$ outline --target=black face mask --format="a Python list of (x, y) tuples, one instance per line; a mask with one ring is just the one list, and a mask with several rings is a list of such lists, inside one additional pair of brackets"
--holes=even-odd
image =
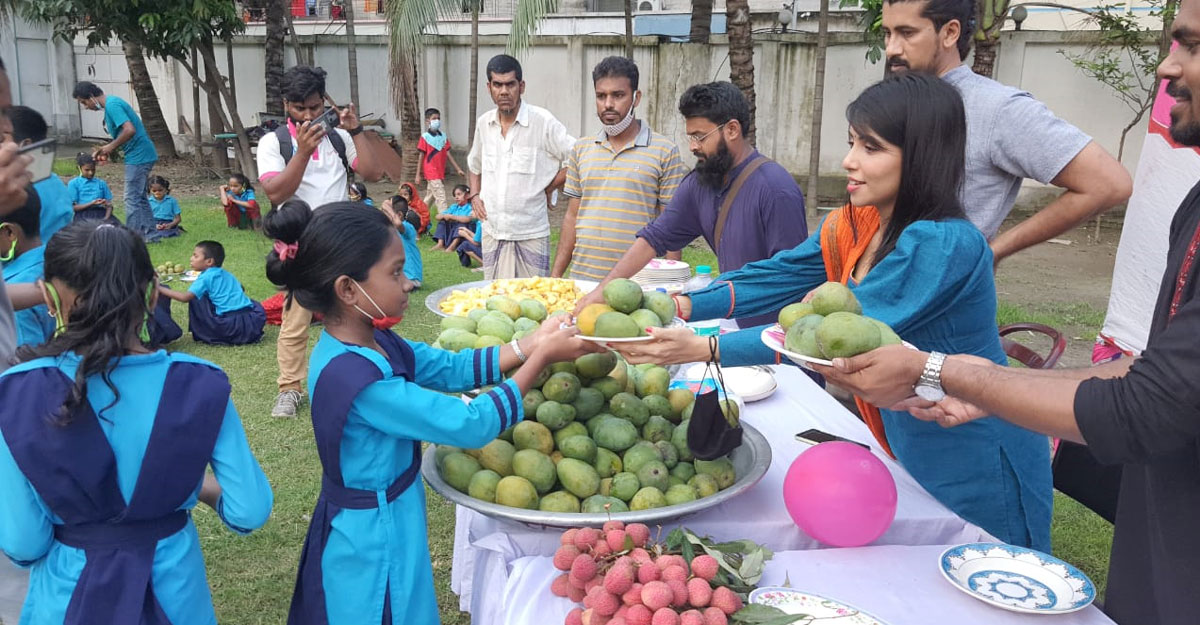
[[(728, 454), (741, 445), (743, 431), (738, 424), (737, 418), (727, 419), (721, 407), (722, 401), (733, 401), (727, 398), (721, 401), (719, 395), (721, 391), (713, 389), (696, 397), (687, 433), (687, 445), (697, 459), (704, 460), (715, 460)], [(706, 368), (703, 380), (709, 378), (713, 369), (719, 389), (726, 389), (720, 367), (715, 362), (715, 353)], [(715, 352), (715, 340), (709, 343), (714, 346), (709, 350)]]
[(695, 171), (699, 177), (701, 184), (712, 189), (721, 189), (724, 184), (726, 176), (733, 166), (734, 160), (722, 135), (716, 154), (697, 161)]

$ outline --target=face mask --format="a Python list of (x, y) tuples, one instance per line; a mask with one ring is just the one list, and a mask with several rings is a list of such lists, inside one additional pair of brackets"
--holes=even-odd
[(355, 285), (365, 297), (369, 300), (381, 316), (377, 318), (355, 305), (355, 309), (372, 321), (372, 326), (379, 330), (388, 330), (400, 322), (403, 317), (389, 317), (378, 305), (374, 300), (357, 281), (353, 281)]
[(609, 136), (615, 136), (620, 134), (630, 127), (634, 119), (634, 113), (635, 107), (631, 106), (630, 110), (624, 119), (617, 123), (612, 125), (603, 125), (604, 132)]
[(54, 311), (52, 315), (55, 319), (55, 326), (54, 337), (58, 337), (65, 331), (66, 327), (65, 317), (62, 310), (61, 301), (57, 292), (53, 285), (47, 281), (42, 282), (54, 305)]
[(434, 119), (429, 122), (429, 131), (438, 131), (440, 128), (440, 119)]
[[(10, 248), (4, 256), (0, 256), (0, 262), (6, 263), (12, 261), (15, 257), (15, 253), (17, 246), (17, 241), (15, 237), (14, 238)], [(11, 230), (13, 226), (7, 223), (0, 223), (0, 227), (8, 226)]]

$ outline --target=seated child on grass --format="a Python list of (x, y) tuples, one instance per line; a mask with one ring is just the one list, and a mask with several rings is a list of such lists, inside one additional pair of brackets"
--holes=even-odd
[(105, 181), (96, 177), (96, 164), (94, 159), (91, 155), (84, 153), (79, 153), (76, 158), (76, 163), (80, 174), (69, 182), (67, 186), (68, 194), (75, 212), (74, 220), (97, 220), (112, 221), (112, 192)]
[(480, 267), (473, 270), (482, 270), (483, 261), (481, 256), (482, 222), (476, 221), (473, 231), (466, 227), (460, 227), (452, 244), (459, 257), (460, 263), (463, 267), (472, 267), (472, 261), (478, 262)]
[(417, 243), (417, 230), (415, 224), (419, 222), (419, 217), (415, 211), (411, 209), (404, 197), (397, 195), (386, 201), (383, 207), (383, 211), (388, 217), (397, 231), (404, 244), (406, 257), (403, 269), (405, 275), (414, 285), (413, 289), (419, 289), (423, 282), (423, 261)]
[(162, 296), (189, 304), (189, 328), (195, 340), (199, 342), (220, 345), (240, 345), (258, 342), (262, 336), (266, 320), (265, 313), (261, 304), (249, 298), (237, 278), (222, 268), (225, 257), (224, 247), (216, 241), (202, 241), (197, 243), (190, 259), (190, 267), (200, 273), (187, 292), (179, 292), (160, 285), (159, 291)]
[(419, 216), (420, 220), (419, 224), (415, 224), (418, 235), (426, 233), (429, 227), (431, 219), (430, 210), (418, 194), (416, 186), (411, 182), (404, 182), (399, 185), (398, 194), (406, 200), (409, 210), (413, 211)]
[(469, 226), (474, 220), (472, 213), (472, 207), (467, 198), (470, 192), (468, 187), (464, 185), (456, 185), (453, 190), (453, 196), (456, 202), (445, 210), (438, 213), (435, 218), (437, 224), (433, 235), (436, 245), (431, 249), (453, 251), (450, 247), (458, 229), (463, 226)]
[[(0, 259), (3, 263), (3, 280), (9, 284), (32, 284), (43, 278), (44, 248), (39, 234), (41, 205), (39, 196), (32, 187), (27, 187), (27, 201), (21, 207), (4, 217), (0, 225)], [(55, 321), (49, 314), (46, 305), (39, 305), (31, 308), (16, 311), (15, 318), (18, 345), (42, 345), (54, 337)]]
[(365, 186), (362, 182), (355, 182), (350, 185), (348, 196), (351, 202), (360, 202), (368, 206), (374, 206), (374, 202), (367, 194), (367, 190)]
[(229, 177), (228, 184), (220, 187), (220, 199), (226, 215), (228, 228), (243, 228), (242, 222), (244, 217), (248, 222), (251, 228), (258, 231), (261, 227), (261, 220), (260, 209), (255, 197), (253, 188), (248, 178), (240, 173), (236, 173)]
[(147, 241), (152, 241), (179, 236), (183, 230), (181, 226), (181, 209), (176, 199), (170, 195), (170, 182), (162, 176), (155, 175), (148, 178), (149, 195), (148, 200), (156, 222), (156, 231), (147, 236)]

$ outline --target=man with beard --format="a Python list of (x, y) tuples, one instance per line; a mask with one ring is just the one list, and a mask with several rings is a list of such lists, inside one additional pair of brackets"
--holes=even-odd
[[(1016, 252), (1058, 236), (1091, 217), (1129, 199), (1133, 182), (1124, 167), (1084, 133), (1058, 117), (1028, 93), (975, 74), (965, 63), (974, 34), (975, 0), (888, 0), (883, 4), (882, 24), (889, 72), (919, 71), (938, 75), (958, 89), (964, 100), (968, 128), (965, 182), (960, 197), (969, 218), (989, 240), (996, 263)], [(1002, 233), (996, 234), (1013, 206), (1024, 177), (1066, 189), (1057, 199), (1024, 221)]]
[[(656, 220), (637, 233), (637, 240), (595, 290), (580, 301), (576, 310), (601, 299), (602, 287), (613, 279), (630, 277), (639, 271), (654, 257), (682, 247), (701, 235), (716, 253), (720, 270), (724, 272), (735, 270), (748, 263), (767, 258), (782, 250), (792, 249), (808, 237), (803, 194), (792, 176), (781, 166), (761, 155), (746, 139), (743, 132), (749, 121), (749, 106), (740, 90), (730, 82), (715, 82), (691, 86), (680, 98), (679, 111), (684, 116), (687, 142), (697, 161), (695, 169), (685, 177), (666, 209)], [(750, 327), (774, 320), (774, 313), (738, 322), (743, 327)]]
[(576, 141), (548, 110), (522, 102), (525, 87), (521, 65), (514, 57), (501, 54), (492, 58), (486, 66), (487, 86), (496, 108), (479, 116), (468, 159), (471, 203), (474, 216), (482, 222), (482, 245), (485, 279), (543, 277), (550, 273), (550, 227), (547, 213), (551, 191), (562, 186), (566, 176), (565, 164)]
[[(1104, 611), (1120, 625), (1193, 625), (1200, 613), (1200, 595), (1194, 591), (1200, 578), (1200, 478), (1200, 336), (1200, 264), (1195, 257), (1200, 246), (1200, 187), (1198, 183), (1181, 203), (1171, 225), (1166, 265), (1146, 348), (1138, 358), (1125, 358), (1083, 370), (1006, 368), (971, 356), (929, 354), (894, 345), (850, 359), (834, 359), (834, 367), (814, 367), (827, 377), (876, 405), (908, 409), (913, 415), (948, 427), (993, 414), (1028, 429), (1086, 444), (1101, 463), (1123, 465)], [(1171, 109), (1170, 135), (1179, 144), (1200, 148), (1200, 102), (1191, 97), (1200, 87), (1200, 0), (1183, 0), (1171, 28), (1178, 45), (1158, 67), (1158, 77), (1169, 81), (1167, 92), (1178, 101)]]
[[(604, 59), (592, 70), (597, 112), (604, 129), (597, 135), (580, 139), (576, 144), (569, 160), (564, 194), (571, 199), (563, 224), (551, 277), (562, 277), (570, 264), (572, 277), (594, 280), (602, 280), (634, 242), (638, 231), (653, 220), (669, 203), (685, 173), (677, 147), (667, 137), (652, 131), (646, 121), (635, 118), (635, 109), (641, 98), (638, 66), (627, 57), (613, 56)], [(668, 253), (668, 258), (679, 259), (679, 251)]]

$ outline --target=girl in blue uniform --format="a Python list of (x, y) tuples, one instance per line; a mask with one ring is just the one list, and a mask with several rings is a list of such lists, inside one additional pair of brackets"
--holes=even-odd
[(147, 234), (147, 241), (153, 241), (178, 236), (184, 231), (181, 225), (181, 209), (179, 203), (170, 193), (170, 182), (162, 176), (155, 175), (148, 178), (148, 201), (155, 220), (155, 232)]
[[(0, 510), (0, 548), (18, 565), (32, 568), (21, 624), (135, 623), (145, 625), (208, 625), (216, 623), (198, 538), (189, 513), (199, 499), (212, 507), (227, 527), (241, 534), (264, 525), (272, 507), (272, 491), (249, 447), (231, 398), (229, 381), (219, 367), (193, 357), (146, 349), (140, 336), (154, 296), (155, 272), (141, 237), (124, 227), (86, 221), (71, 224), (54, 235), (45, 252), (43, 290), (60, 331), (49, 344), (19, 352), (23, 361), (0, 376), (0, 491), (6, 494)], [(204, 475), (210, 465), (215, 477)]]
[(96, 164), (94, 159), (91, 155), (84, 153), (79, 153), (76, 158), (79, 175), (68, 183), (67, 187), (68, 195), (75, 213), (74, 220), (112, 220), (112, 194), (106, 182), (102, 179), (96, 177)]
[[(44, 248), (39, 235), (41, 206), (39, 193), (35, 191), (36, 186), (27, 188), (27, 200), (23, 206), (4, 217), (0, 224), (0, 260), (3, 264), (3, 280), (8, 284), (32, 284), (42, 279)], [(49, 315), (45, 304), (15, 312), (15, 317), (18, 345), (39, 345), (51, 340), (55, 327), (54, 320)]]
[[(326, 625), (399, 624), (435, 624), (439, 622), (425, 522), (425, 493), (419, 480), (422, 441), (477, 449), (524, 418), (521, 396), (547, 364), (572, 359), (594, 349), (552, 319), (532, 335), (504, 346), (453, 353), (406, 340), (391, 332), (375, 329), (403, 315), (412, 286), (404, 274), (405, 247), (385, 214), (355, 202), (329, 204), (315, 212), (287, 205), (268, 214), (264, 229), (279, 240), (267, 259), (267, 275), (274, 283), (286, 287), (301, 306), (324, 315), (324, 329), (310, 359), (309, 387), (315, 438), (323, 469), (322, 486), (303, 550), (288, 622)], [(493, 384), (497, 385), (468, 404), (442, 391), (456, 392)], [(502, 373), (521, 364), (526, 362), (505, 381)]]

